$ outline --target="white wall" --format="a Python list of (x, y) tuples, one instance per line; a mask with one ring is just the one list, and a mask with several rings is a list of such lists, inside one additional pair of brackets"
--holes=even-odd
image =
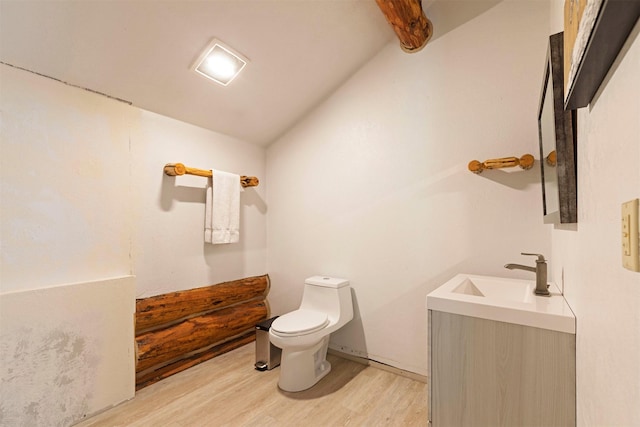
[[(263, 200), (265, 152), (262, 148), (135, 108), (105, 97), (7, 66), (0, 65), (2, 126), (0, 144), (1, 212), (0, 298), (3, 306), (11, 305), (13, 314), (23, 312), (21, 329), (3, 312), (0, 354), (2, 367), (20, 367), (20, 378), (48, 378), (47, 373), (69, 371), (69, 364), (78, 363), (78, 371), (87, 374), (74, 380), (92, 385), (92, 397), (81, 387), (68, 388), (69, 393), (51, 394), (41, 410), (21, 411), (21, 402), (44, 402), (43, 389), (24, 387), (24, 382), (14, 380), (16, 371), (2, 371), (3, 398), (0, 423), (19, 412), (24, 418), (10, 418), (12, 425), (62, 425), (133, 396), (133, 363), (113, 365), (105, 359), (114, 352), (113, 331), (119, 332), (133, 360), (133, 299), (181, 289), (188, 289), (266, 272), (266, 205)], [(241, 239), (238, 244), (213, 246), (203, 244), (205, 178), (164, 176), (163, 165), (169, 162), (182, 162), (192, 167), (213, 168), (262, 178), (262, 186), (245, 190), (241, 196)], [(74, 353), (79, 359), (71, 363), (63, 357), (41, 357), (38, 350), (60, 331), (70, 336), (89, 337), (93, 345), (90, 357)], [(101, 291), (106, 279), (136, 274), (136, 280), (125, 280), (124, 290), (107, 299)], [(100, 373), (106, 369), (119, 369), (121, 382)], [(59, 304), (54, 297), (61, 289), (70, 305)], [(23, 353), (11, 351), (18, 344), (34, 351)], [(37, 312), (49, 301), (51, 312)], [(50, 315), (57, 320), (48, 324), (41, 319)], [(65, 399), (83, 403), (70, 408)], [(49, 409), (67, 407), (65, 414)]]
[[(356, 313), (353, 321), (332, 336), (331, 346), (426, 376), (426, 294), (457, 273), (462, 272), (531, 278), (527, 273), (503, 270), (505, 262), (533, 262), (519, 255), (524, 251), (550, 254), (550, 228), (543, 225), (538, 169), (489, 171), (477, 176), (466, 170), (468, 161), (538, 152), (536, 116), (547, 42), (549, 11), (547, 2), (503, 2), (444, 34), (438, 34), (420, 53), (406, 54), (394, 43), (389, 45), (321, 105), (267, 150), (268, 204), (268, 269), (272, 278), (272, 309), (277, 315), (296, 308), (300, 300), (304, 278), (318, 273), (349, 278), (355, 291)], [(430, 10), (435, 23), (440, 11)]]
[(133, 332), (135, 306), (134, 299), (135, 277), (126, 277), (50, 287), (33, 291), (6, 293), (0, 295), (0, 426), (67, 426), (83, 417), (133, 397), (135, 389), (135, 355)]
[[(640, 311), (640, 274), (622, 268), (620, 210), (623, 202), (640, 197), (640, 56), (640, 25), (636, 26), (590, 106), (578, 110), (577, 151), (578, 186), (578, 222), (576, 226), (555, 228), (552, 235), (553, 257), (551, 264), (555, 277), (564, 278), (565, 295), (577, 318), (577, 392), (578, 426), (640, 426)], [(553, 32), (562, 31), (563, 2), (557, 0), (551, 3), (551, 27)]]
[[(138, 278), (137, 297), (145, 297), (177, 290), (193, 288), (266, 273), (266, 204), (263, 197), (265, 190), (265, 150), (260, 147), (140, 109), (137, 120), (131, 125), (131, 164), (132, 206), (134, 218), (132, 255), (136, 274)], [(248, 187), (241, 194), (240, 241), (234, 244), (214, 245), (204, 243), (205, 190), (207, 178), (192, 176), (169, 177), (163, 173), (163, 165), (176, 162), (202, 169), (214, 168), (242, 175), (256, 176), (262, 181), (258, 187)]]
[(1, 225), (0, 336), (1, 396), (0, 425), (67, 425), (83, 416), (132, 397), (134, 392), (133, 347), (134, 277), (103, 281), (131, 274), (129, 257), (131, 222), (127, 121), (132, 109), (123, 104), (2, 65), (0, 69), (1, 92), (0, 107), (2, 114), (0, 170), (1, 180)]
[(266, 230), (265, 225), (266, 205), (263, 199), (265, 179), (260, 186), (245, 189), (241, 196), (240, 243), (227, 245), (205, 245), (203, 239), (206, 178), (190, 176), (170, 177), (163, 173), (163, 164), (179, 162), (204, 169), (212, 168), (265, 178), (264, 149), (233, 138), (146, 111), (7, 66), (2, 65), (2, 189), (2, 273), (1, 292), (17, 291), (136, 273), (138, 277), (137, 296), (147, 296), (265, 273)]
[(131, 220), (129, 162), (129, 147), (127, 122), (133, 111), (127, 105), (9, 67), (1, 65), (2, 96), (0, 100), (2, 108), (0, 172), (1, 176), (1, 272), (0, 293), (42, 288), (58, 284), (82, 282), (102, 278), (131, 274), (129, 255)]

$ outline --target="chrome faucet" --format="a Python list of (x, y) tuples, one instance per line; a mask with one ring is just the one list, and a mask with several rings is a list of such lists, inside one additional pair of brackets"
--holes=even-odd
[(539, 254), (525, 253), (521, 253), (522, 255), (533, 256), (537, 256), (536, 265), (535, 267), (526, 266), (518, 264), (506, 264), (504, 267), (511, 270), (514, 269), (519, 269), (534, 272), (536, 275), (536, 287), (534, 291), (536, 295), (550, 296), (550, 292), (548, 291), (547, 276), (547, 266), (546, 261), (543, 255)]

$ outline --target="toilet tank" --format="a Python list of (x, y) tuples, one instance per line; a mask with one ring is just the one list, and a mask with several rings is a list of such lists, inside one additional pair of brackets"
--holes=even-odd
[(329, 321), (333, 323), (338, 322), (345, 323), (353, 318), (353, 307), (351, 291), (348, 280), (339, 278), (324, 276), (315, 276), (306, 278), (302, 302), (299, 308), (324, 312), (328, 315)]
[(306, 279), (305, 282), (307, 284), (324, 287), (333, 288), (340, 288), (349, 285), (349, 281), (346, 279), (332, 277), (326, 276), (313, 276)]

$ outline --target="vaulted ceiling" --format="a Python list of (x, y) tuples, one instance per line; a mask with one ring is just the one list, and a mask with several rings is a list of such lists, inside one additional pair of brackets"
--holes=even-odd
[[(325, 98), (387, 43), (397, 41), (392, 30), (374, 0), (318, 0), (112, 1), (2, 1), (0, 5), (0, 61), (129, 102), (136, 106), (257, 144), (266, 146)], [(208, 43), (214, 37), (233, 47), (250, 60), (244, 71), (227, 87), (219, 86), (190, 71), (190, 67)]]

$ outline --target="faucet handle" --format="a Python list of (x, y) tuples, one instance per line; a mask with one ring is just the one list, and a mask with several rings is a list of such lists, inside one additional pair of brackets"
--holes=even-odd
[(537, 262), (546, 262), (544, 255), (540, 254), (530, 253), (521, 253), (521, 255), (533, 256), (537, 256), (538, 258)]

